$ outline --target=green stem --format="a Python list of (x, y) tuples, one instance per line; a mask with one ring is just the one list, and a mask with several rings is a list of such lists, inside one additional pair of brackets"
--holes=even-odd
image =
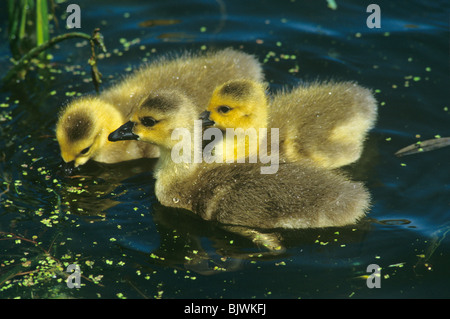
[(36, 43), (38, 47), (40, 45), (49, 40), (48, 19), (48, 15), (47, 0), (36, 0), (36, 37), (37, 39)]
[(23, 68), (34, 58), (47, 49), (64, 40), (74, 38), (82, 38), (90, 41), (91, 47), (91, 52), (92, 56), (89, 60), (89, 64), (91, 65), (93, 81), (97, 92), (98, 92), (98, 85), (101, 81), (101, 75), (98, 70), (96, 61), (97, 61), (95, 53), (95, 46), (99, 45), (104, 52), (107, 49), (104, 46), (102, 38), (99, 32), (99, 29), (95, 29), (92, 36), (85, 33), (77, 32), (68, 33), (55, 37), (44, 43), (32, 49), (19, 60), (15, 64), (7, 73), (1, 80), (3, 86), (8, 82)]
[(19, 42), (23, 39), (25, 38), (26, 32), (27, 12), (27, 1), (23, 1), (22, 4), (21, 11), (21, 15), (19, 28), (18, 35), (18, 40)]

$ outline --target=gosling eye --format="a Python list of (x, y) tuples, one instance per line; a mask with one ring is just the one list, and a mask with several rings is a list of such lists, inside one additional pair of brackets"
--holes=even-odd
[(147, 127), (151, 127), (155, 125), (155, 124), (159, 122), (158, 121), (151, 117), (142, 117), (144, 118), (140, 118), (140, 122), (145, 126)]
[(232, 108), (231, 107), (226, 105), (221, 105), (223, 106), (219, 106), (217, 109), (218, 112), (224, 114), (225, 114), (232, 110)]
[(84, 155), (85, 154), (89, 152), (90, 148), (91, 147), (87, 147), (81, 151), (80, 154)]

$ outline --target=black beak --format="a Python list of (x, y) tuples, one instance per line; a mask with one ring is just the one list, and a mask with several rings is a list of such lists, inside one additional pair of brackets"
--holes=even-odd
[(205, 126), (212, 126), (216, 123), (209, 118), (211, 112), (207, 111), (205, 111), (201, 113), (199, 118), (202, 120), (202, 125)]
[(80, 169), (74, 165), (76, 163), (73, 161), (69, 162), (63, 162), (60, 166), (60, 172), (65, 176), (69, 176), (74, 175), (72, 174)]
[(108, 139), (109, 141), (113, 141), (132, 140), (138, 140), (139, 136), (133, 133), (134, 122), (129, 121), (121, 126), (117, 129), (111, 133), (109, 134)]

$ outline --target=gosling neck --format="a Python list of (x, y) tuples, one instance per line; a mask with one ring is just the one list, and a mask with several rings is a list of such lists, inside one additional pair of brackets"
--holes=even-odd
[[(254, 117), (252, 121), (253, 123), (253, 127), (256, 128), (267, 128), (268, 126), (268, 112), (269, 114), (268, 106), (269, 108), (268, 103), (266, 98), (264, 98), (259, 101), (253, 111), (252, 114)], [(259, 126), (261, 127), (256, 127)]]
[(98, 133), (96, 140), (97, 146), (96, 148), (97, 152), (93, 155), (93, 159), (98, 161), (107, 162), (109, 161), (110, 150), (120, 147), (122, 143), (112, 142), (108, 140), (108, 135), (120, 126), (125, 122), (125, 120), (121, 113), (113, 106), (107, 103), (103, 103), (98, 106), (96, 110), (95, 115), (97, 119), (98, 125)]
[(182, 179), (196, 171), (203, 162), (202, 153), (202, 136), (201, 125), (200, 127), (200, 131), (195, 127), (190, 130), (183, 128), (173, 131), (170, 146), (160, 146), (160, 156), (157, 163), (155, 171), (155, 178), (157, 179), (175, 175)]

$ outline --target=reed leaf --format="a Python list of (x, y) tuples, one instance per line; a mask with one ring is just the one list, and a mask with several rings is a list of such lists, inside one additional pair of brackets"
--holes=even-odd
[(12, 54), (14, 59), (18, 59), (33, 47), (38, 46), (49, 40), (49, 33), (48, 0), (7, 0), (8, 10), (8, 38)]
[(36, 45), (38, 46), (42, 44), (47, 41), (48, 41), (49, 37), (49, 26), (48, 13), (47, 0), (36, 0)]

